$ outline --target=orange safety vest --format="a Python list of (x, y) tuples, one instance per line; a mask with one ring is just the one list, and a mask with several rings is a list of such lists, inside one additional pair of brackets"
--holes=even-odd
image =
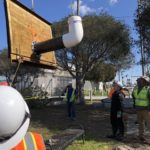
[[(115, 91), (114, 87), (112, 87), (109, 92), (108, 94), (108, 98), (110, 98), (111, 99), (113, 94)], [(125, 91), (122, 89), (121, 91), (124, 95), (125, 97)]]
[(20, 143), (10, 150), (46, 150), (44, 142), (42, 137), (41, 134), (31, 132), (27, 132), (25, 136)]
[(109, 92), (108, 95), (108, 96), (111, 100), (112, 96), (112, 95), (115, 91), (114, 87), (112, 87)]

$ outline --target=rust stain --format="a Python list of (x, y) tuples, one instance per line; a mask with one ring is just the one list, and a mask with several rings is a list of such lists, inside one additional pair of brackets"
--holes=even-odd
[(38, 35), (36, 30), (31, 26), (33, 25), (28, 25), (29, 32), (30, 32), (32, 36), (32, 40), (37, 42), (38, 41), (39, 41)]

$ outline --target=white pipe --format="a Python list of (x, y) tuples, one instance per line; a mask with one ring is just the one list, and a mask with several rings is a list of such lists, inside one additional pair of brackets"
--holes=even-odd
[(66, 48), (69, 48), (74, 46), (81, 42), (81, 41), (83, 37), (83, 30), (82, 21), (81, 17), (77, 16), (72, 16), (68, 19), (69, 29), (69, 33), (63, 35), (62, 37), (64, 45)]
[(39, 54), (51, 51), (60, 49), (65, 48), (70, 48), (80, 43), (83, 37), (83, 30), (81, 17), (77, 16), (71, 16), (68, 20), (69, 27), (69, 31), (68, 33), (63, 35), (63, 36), (56, 38), (41, 42), (37, 43), (34, 43), (33, 46), (33, 51), (37, 54)]

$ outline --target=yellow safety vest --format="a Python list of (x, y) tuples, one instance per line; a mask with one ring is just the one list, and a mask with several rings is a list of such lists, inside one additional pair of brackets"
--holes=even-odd
[[(73, 89), (70, 99), (70, 102), (74, 102), (75, 100), (75, 89)], [(67, 101), (68, 93), (68, 87), (65, 94), (65, 101)]]
[(148, 94), (148, 91), (150, 87), (148, 86), (144, 86), (140, 92), (138, 94), (138, 90), (137, 87), (133, 90), (133, 94), (135, 98), (135, 106), (144, 107), (145, 107), (149, 106), (150, 102), (149, 104)]

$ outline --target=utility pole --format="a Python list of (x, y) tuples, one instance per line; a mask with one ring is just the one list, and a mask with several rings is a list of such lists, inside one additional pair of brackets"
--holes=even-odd
[[(145, 38), (143, 34), (144, 30), (145, 30), (140, 22), (139, 23), (139, 32), (140, 36), (139, 34), (140, 38), (140, 45), (141, 59), (142, 73), (142, 75), (145, 75), (146, 69), (146, 65), (145, 67), (146, 63), (146, 58), (145, 51), (146, 53), (145, 42), (146, 42)], [(141, 15), (147, 6), (150, 6), (150, 1), (148, 0), (138, 0), (138, 8), (137, 13), (138, 11), (137, 15), (139, 15), (136, 17), (140, 18)]]
[(77, 0), (77, 14), (79, 17), (79, 12), (80, 0)]
[(33, 12), (34, 10), (34, 0), (32, 0), (32, 8), (31, 8)]

